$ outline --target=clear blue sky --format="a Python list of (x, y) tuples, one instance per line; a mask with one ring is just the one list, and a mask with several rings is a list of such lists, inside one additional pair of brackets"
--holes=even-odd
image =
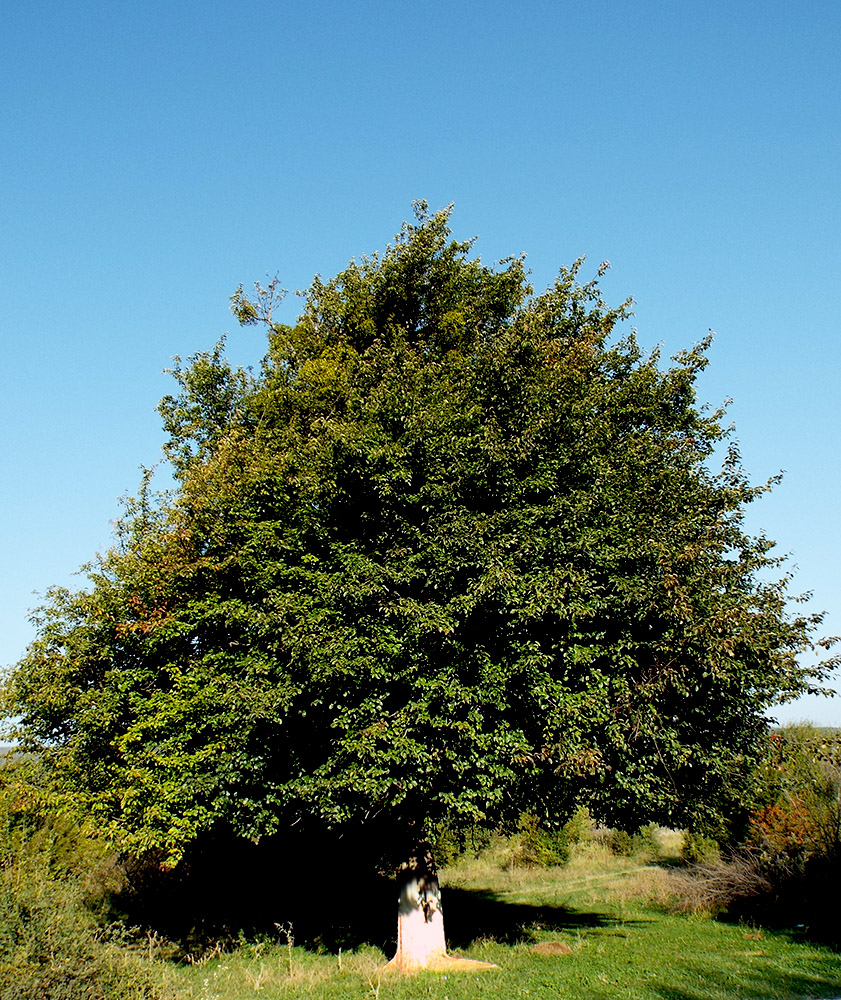
[[(382, 247), (411, 213), (411, 200), (426, 197), (434, 209), (454, 202), (455, 235), (480, 237), (476, 248), (486, 260), (526, 251), (537, 287), (550, 283), (559, 267), (586, 253), (589, 275), (603, 258), (613, 262), (604, 289), (615, 302), (633, 294), (638, 337), (670, 354), (717, 330), (701, 396), (715, 404), (729, 396), (745, 466), (756, 482), (785, 469), (784, 483), (750, 512), (750, 528), (767, 532), (798, 568), (795, 588), (814, 591), (813, 608), (827, 610), (826, 632), (841, 632), (839, 422), (841, 335), (841, 4), (647, 2), (313, 2), (112, 0), (98, 4), (11, 0), (0, 33), (0, 333), (3, 345), (0, 627), (0, 664), (15, 662), (32, 635), (26, 614), (50, 583), (73, 584), (75, 568), (108, 545), (119, 496), (136, 488), (140, 466), (155, 463), (163, 439), (154, 405), (170, 389), (169, 360), (209, 346), (227, 329), (233, 359), (252, 364), (263, 351), (259, 334), (236, 329), (227, 305), (234, 288), (277, 272), (289, 289), (306, 287), (315, 273), (332, 276), (349, 258)], [(841, 698), (794, 705), (778, 715), (841, 725)]]

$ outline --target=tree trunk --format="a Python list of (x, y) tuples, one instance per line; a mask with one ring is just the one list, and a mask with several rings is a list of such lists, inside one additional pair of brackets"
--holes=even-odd
[(388, 966), (402, 972), (410, 972), (439, 965), (447, 961), (440, 890), (436, 869), (428, 846), (424, 844), (398, 873), (399, 886), (397, 944), (396, 954)]
[(412, 973), (423, 969), (436, 970), (456, 970), (473, 972), (498, 968), (491, 963), (447, 955), (438, 875), (429, 845), (423, 844), (416, 849), (413, 856), (398, 872), (399, 885), (397, 947), (395, 956), (383, 969), (404, 973)]

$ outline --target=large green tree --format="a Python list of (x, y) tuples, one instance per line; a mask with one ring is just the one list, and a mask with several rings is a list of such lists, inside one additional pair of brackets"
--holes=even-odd
[(231, 367), (221, 344), (174, 368), (179, 390), (160, 404), (177, 488), (156, 496), (147, 482), (118, 525), (114, 547), (89, 568), (88, 590), (54, 590), (38, 616), (38, 638), (7, 681), (7, 698), (26, 746), (46, 756), (57, 787), (84, 803), (115, 841), (133, 853), (157, 852), (172, 865), (201, 833), (224, 828), (254, 840), (303, 822), (368, 829), (405, 860), (398, 960), (423, 965), (444, 948), (436, 881), (427, 845), (436, 823), (501, 823), (527, 809), (553, 823), (582, 801), (606, 821), (722, 825), (733, 819), (765, 732), (767, 707), (811, 688), (823, 673), (798, 664), (821, 619), (791, 611), (787, 575), (766, 539), (745, 532), (744, 509), (770, 486), (749, 484), (719, 412), (697, 406), (694, 384), (706, 362), (705, 341), (664, 365), (618, 329), (630, 306), (608, 307), (595, 281), (579, 282), (580, 260), (536, 296), (518, 256), (489, 268), (450, 235), (448, 214), (421, 205), (385, 252), (351, 262), (333, 281), (314, 280), (295, 326), (274, 321), (278, 284), (231, 300), (241, 323), (265, 325), (269, 346), (258, 375)]

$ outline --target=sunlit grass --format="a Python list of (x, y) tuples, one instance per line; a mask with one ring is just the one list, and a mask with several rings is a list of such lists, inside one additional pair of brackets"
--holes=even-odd
[[(501, 868), (492, 849), (478, 859), (468, 859), (444, 873), (446, 914), (456, 953), (497, 964), (499, 969), (481, 973), (424, 973), (407, 979), (381, 970), (388, 956), (374, 947), (338, 954), (316, 954), (282, 941), (247, 944), (232, 952), (181, 966), (160, 964), (168, 995), (179, 1000), (239, 1000), (276, 997), (373, 998), (378, 1000), (426, 997), (450, 1000), (473, 998), (568, 998), (575, 1000), (769, 1000), (841, 996), (841, 954), (796, 939), (790, 934), (667, 912), (670, 872), (644, 858), (616, 858), (596, 843), (576, 852), (567, 867), (543, 870)], [(569, 953), (544, 955), (532, 950), (540, 942), (562, 942)]]

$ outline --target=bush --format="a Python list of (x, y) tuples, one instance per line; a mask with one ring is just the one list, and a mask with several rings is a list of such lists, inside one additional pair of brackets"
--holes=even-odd
[(674, 877), (673, 884), (677, 898), (676, 909), (685, 912), (719, 914), (743, 907), (746, 901), (766, 896), (772, 890), (772, 883), (759, 858), (747, 854), (738, 854), (726, 859), (721, 858), (695, 867)]
[(569, 859), (569, 844), (565, 830), (550, 831), (541, 826), (539, 819), (532, 814), (523, 813), (518, 824), (518, 833), (515, 838), (513, 864), (524, 867), (551, 867), (565, 865)]
[(443, 868), (454, 864), (462, 857), (467, 854), (477, 857), (490, 843), (493, 837), (492, 831), (476, 825), (466, 828), (458, 828), (449, 823), (443, 822), (437, 825), (432, 845), (433, 855), (438, 866)]
[(638, 830), (632, 839), (632, 855), (636, 856), (641, 860), (653, 861), (659, 858), (661, 853), (660, 828), (655, 824), (648, 824)]
[(803, 725), (786, 727), (770, 735), (767, 754), (756, 775), (756, 804), (746, 842), (728, 857), (721, 857), (716, 842), (695, 831), (686, 835), (682, 856), (695, 866), (675, 880), (680, 908), (751, 919), (784, 926), (799, 925), (813, 936), (838, 942), (837, 901), (841, 877), (841, 741), (838, 733)]
[(625, 857), (630, 857), (634, 852), (634, 839), (632, 835), (626, 831), (617, 829), (611, 829), (607, 831), (605, 843), (609, 850), (615, 855)]
[(47, 815), (41, 817), (26, 808), (17, 790), (0, 789), (0, 997), (4, 1000), (151, 1000), (160, 994), (148, 970), (137, 957), (109, 942), (89, 904), (101, 905), (116, 875), (105, 866), (90, 865), (85, 873), (85, 865), (97, 855), (101, 862), (105, 852), (86, 837), (80, 827), (67, 818)]
[(714, 864), (721, 859), (721, 852), (717, 841), (713, 838), (694, 831), (685, 831), (681, 852), (681, 859), (689, 864), (698, 865)]
[(572, 815), (563, 828), (567, 843), (570, 847), (590, 841), (593, 837), (595, 828), (588, 809), (584, 806), (579, 806)]
[(759, 806), (752, 817), (749, 842), (768, 861), (783, 859), (803, 865), (812, 858), (832, 858), (841, 856), (841, 740), (838, 733), (803, 725), (788, 726), (771, 734), (766, 759), (758, 772)]

